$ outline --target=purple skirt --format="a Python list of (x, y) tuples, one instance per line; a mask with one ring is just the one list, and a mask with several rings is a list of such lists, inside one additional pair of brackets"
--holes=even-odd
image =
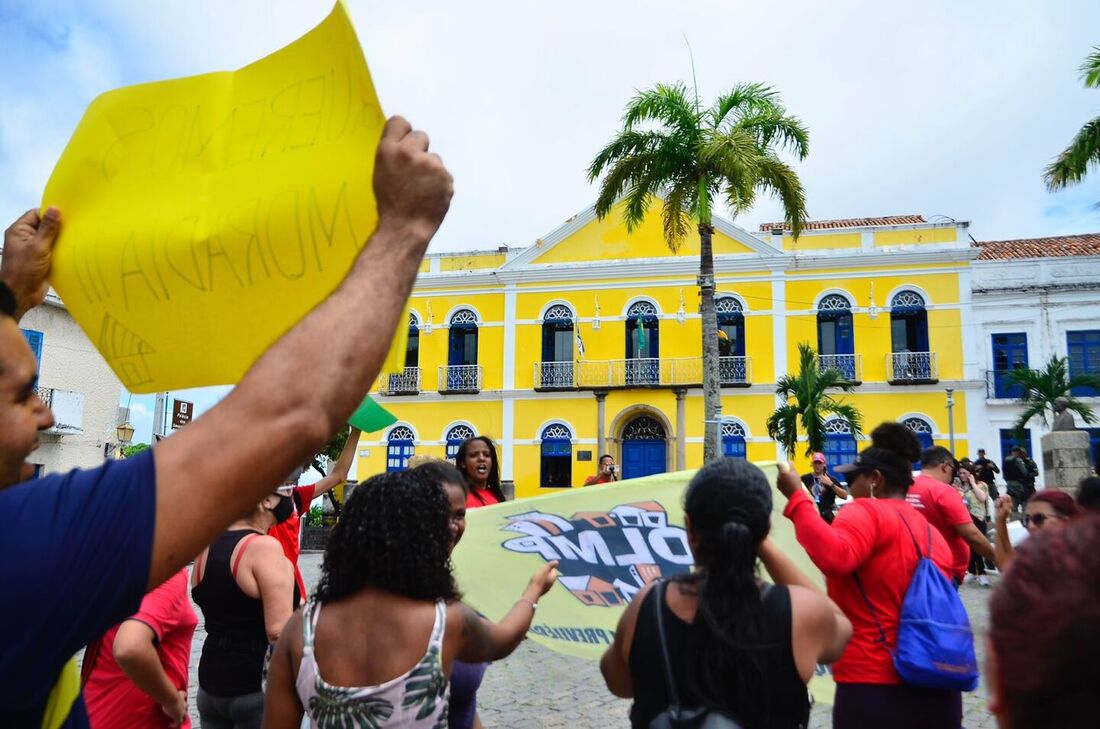
[(453, 664), (450, 679), (450, 700), (448, 714), (449, 726), (453, 729), (471, 729), (476, 715), (477, 705), (477, 691), (482, 681), (489, 664), (485, 663), (471, 664), (456, 660)]

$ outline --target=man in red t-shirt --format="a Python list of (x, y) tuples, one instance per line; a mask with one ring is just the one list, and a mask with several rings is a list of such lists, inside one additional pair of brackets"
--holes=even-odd
[(614, 482), (618, 480), (618, 466), (615, 464), (612, 456), (608, 454), (600, 455), (598, 462), (598, 471), (596, 475), (588, 477), (582, 485), (587, 486)]
[(974, 524), (961, 494), (950, 484), (957, 476), (957, 463), (950, 451), (942, 446), (933, 446), (923, 451), (921, 461), (921, 471), (908, 490), (907, 500), (924, 515), (927, 521), (941, 533), (951, 549), (953, 557), (952, 577), (957, 585), (961, 584), (967, 572), (970, 559), (970, 548), (991, 561), (995, 560), (993, 547), (986, 536)]
[(304, 486), (296, 485), (304, 469), (298, 469), (289, 475), (281, 491), (290, 497), (295, 510), (287, 520), (272, 527), (268, 533), (279, 541), (287, 558), (292, 564), (297, 585), (303, 602), (307, 595), (306, 587), (298, 565), (300, 550), (300, 530), (301, 514), (309, 511), (312, 500), (321, 497), (335, 487), (345, 482), (349, 473), (358, 443), (361, 430), (351, 427), (345, 445), (339, 457), (328, 474), (318, 482)]
[(86, 677), (84, 699), (92, 729), (114, 729), (168, 727), (190, 727), (187, 705), (187, 683), (192, 638), (197, 624), (197, 617), (188, 598), (188, 577), (186, 567), (146, 595), (142, 601), (139, 612), (111, 629), (85, 653), (82, 676)]

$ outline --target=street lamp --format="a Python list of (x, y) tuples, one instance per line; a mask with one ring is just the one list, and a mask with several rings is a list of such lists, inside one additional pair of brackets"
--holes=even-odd
[(135, 431), (134, 427), (127, 421), (117, 426), (116, 431), (117, 438), (120, 445), (123, 446), (130, 444), (134, 435)]
[(952, 388), (946, 388), (949, 435), (949, 448), (953, 456), (955, 452), (955, 438), (953, 412), (954, 404)]

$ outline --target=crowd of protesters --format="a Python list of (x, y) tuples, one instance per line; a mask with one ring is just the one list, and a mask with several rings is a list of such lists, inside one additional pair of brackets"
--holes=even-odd
[[(376, 333), (395, 330), (429, 241), (448, 210), (453, 181), (423, 135), (397, 116), (386, 123), (373, 170), (379, 222), (370, 244), (371, 261), (358, 260), (339, 287), (264, 354), (225, 401), (152, 450), (93, 469), (31, 479), (25, 459), (54, 418), (37, 394), (35, 358), (16, 326), (21, 316), (44, 299), (60, 211), (28, 212), (6, 231), (0, 274), (0, 511), (8, 517), (0, 541), (3, 582), (18, 589), (0, 608), (9, 633), (0, 657), (5, 725), (20, 727), (187, 726), (187, 666), (197, 619), (187, 600), (187, 565), (194, 560), (190, 591), (207, 627), (196, 690), (202, 727), (299, 727), (306, 714), (312, 726), (479, 726), (475, 697), (486, 663), (507, 657), (525, 636), (541, 598), (558, 579), (555, 561), (537, 569), (509, 612), (494, 624), (462, 603), (449, 556), (465, 531), (466, 510), (504, 502), (496, 449), (486, 436), (463, 442), (454, 467), (436, 462), (368, 479), (348, 498), (325, 553), (321, 582), (308, 601), (297, 568), (297, 518), (317, 492), (342, 480), (355, 440), (329, 481), (307, 493), (296, 490), (294, 472), (343, 425), (377, 375), (390, 342)], [(991, 710), (1005, 728), (1094, 726), (1100, 714), (1090, 670), (1100, 635), (1100, 482), (1087, 478), (1076, 501), (1054, 488), (1035, 492), (1034, 463), (1020, 448), (1004, 463), (1007, 497), (995, 498), (995, 467), (983, 455), (970, 467), (938, 445), (921, 451), (915, 436), (899, 423), (883, 423), (871, 433), (870, 446), (831, 474), (819, 458), (808, 481), (781, 463), (776, 484), (799, 542), (826, 579), (822, 593), (768, 537), (772, 524), (772, 489), (759, 469), (743, 461), (722, 459), (698, 471), (684, 494), (685, 524), (696, 567), (688, 574), (647, 586), (627, 608), (600, 666), (610, 691), (633, 700), (633, 726), (672, 726), (683, 720), (742, 727), (805, 727), (810, 706), (805, 686), (820, 663), (832, 663), (837, 687), (833, 726), (958, 728), (962, 721), (961, 690), (914, 680), (898, 660), (915, 576), (930, 572), (952, 596), (976, 558), (996, 561), (1004, 577), (992, 596), (988, 680)], [(1030, 537), (1017, 547), (1007, 538), (1007, 520), (1018, 510)], [(995, 499), (996, 544), (984, 532)]]

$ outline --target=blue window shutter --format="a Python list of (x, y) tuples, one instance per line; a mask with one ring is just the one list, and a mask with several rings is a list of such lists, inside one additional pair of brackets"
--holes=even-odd
[(40, 371), (41, 365), (42, 351), (44, 336), (42, 332), (34, 330), (25, 329), (21, 329), (24, 336), (35, 357), (37, 366), (36, 371)]

